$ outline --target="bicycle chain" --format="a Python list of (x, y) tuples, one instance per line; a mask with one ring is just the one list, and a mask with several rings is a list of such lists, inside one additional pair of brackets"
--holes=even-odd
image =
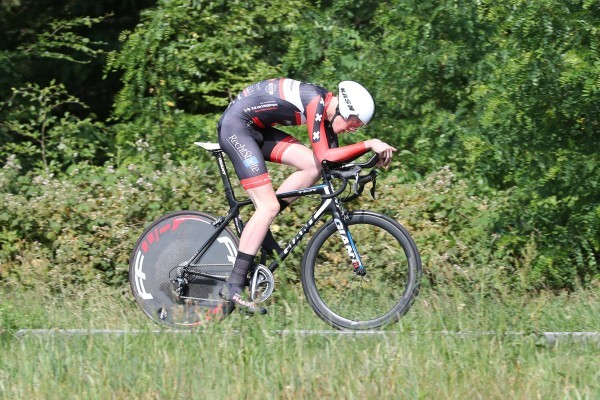
[[(202, 274), (207, 272), (204, 270), (217, 267), (223, 268), (224, 267), (228, 267), (233, 268), (233, 264), (193, 264), (189, 265), (190, 269), (185, 272), (189, 273), (193, 275), (198, 273)], [(218, 277), (227, 278), (228, 276), (229, 275), (212, 274), (210, 274)], [(196, 268), (200, 269), (198, 270), (200, 271), (195, 271)]]
[(233, 264), (227, 263), (229, 264), (191, 264), (188, 266), (193, 267), (233, 267)]
[(221, 299), (213, 299), (201, 298), (186, 296), (179, 296), (180, 299), (189, 300), (206, 301), (211, 302), (213, 302), (220, 303), (225, 301)]
[[(218, 303), (223, 302), (223, 299), (215, 299), (203, 298), (187, 296), (181, 296), (181, 295), (177, 298), (184, 300), (204, 301)], [(228, 263), (229, 264), (192, 264), (188, 267), (195, 268), (199, 268), (222, 267), (229, 267), (233, 268), (233, 265)], [(194, 269), (186, 271), (186, 272), (194, 275)], [(219, 276), (218, 274), (214, 276)], [(225, 278), (227, 276), (222, 276)]]

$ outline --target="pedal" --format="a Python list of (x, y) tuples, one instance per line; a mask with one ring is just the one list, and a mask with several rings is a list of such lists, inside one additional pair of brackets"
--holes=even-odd
[(219, 296), (221, 299), (226, 301), (229, 302), (229, 291), (227, 285), (228, 284), (224, 284), (219, 291)]

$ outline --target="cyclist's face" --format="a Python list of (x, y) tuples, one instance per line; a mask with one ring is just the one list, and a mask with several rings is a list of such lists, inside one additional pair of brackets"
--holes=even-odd
[(351, 116), (346, 119), (340, 116), (334, 120), (333, 129), (335, 134), (341, 134), (347, 132), (353, 132), (365, 125), (355, 116)]

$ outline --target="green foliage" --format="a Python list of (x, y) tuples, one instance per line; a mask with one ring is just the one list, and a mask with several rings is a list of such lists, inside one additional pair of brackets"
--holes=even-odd
[(511, 2), (512, 7), (504, 9), (489, 6), (484, 20), (498, 29), (498, 38), (482, 60), (470, 97), (474, 104), (475, 114), (481, 128), (479, 134), (485, 148), (471, 166), (473, 172), (486, 178), (497, 187), (515, 187), (512, 205), (499, 227), (513, 237), (513, 250), (519, 254), (530, 237), (535, 237), (540, 249), (534, 268), (542, 279), (539, 284), (560, 287), (587, 281), (599, 272), (600, 253), (598, 208), (600, 204), (600, 157), (597, 150), (600, 146), (600, 139), (597, 134), (600, 124), (598, 78), (600, 74), (597, 20), (600, 15), (600, 5), (587, 2), (568, 2), (547, 0), (533, 3), (518, 1)]
[(363, 81), (369, 74), (362, 70), (368, 62), (370, 44), (360, 30), (369, 30), (369, 22), (375, 9), (366, 1), (333, 1), (330, 6), (313, 7), (306, 10), (304, 21), (299, 21), (283, 58), (283, 67), (288, 76), (324, 85), (335, 89), (339, 81), (347, 79)]
[(478, 60), (483, 56), (489, 43), (490, 27), (483, 24), (478, 17), (477, 3), (459, 0), (451, 2), (434, 2), (392, 1), (382, 4), (377, 10), (374, 20), (374, 40), (371, 44), (372, 56), (368, 67), (377, 98), (378, 111), (377, 118), (381, 120), (381, 128), (399, 148), (410, 150), (403, 158), (418, 176), (455, 160), (460, 149), (460, 138), (470, 131), (471, 112), (469, 103), (465, 103), (465, 91), (474, 74)]
[(178, 146), (186, 145), (198, 137), (215, 139), (216, 123), (206, 124), (195, 121), (186, 131), (179, 129), (183, 113), (208, 115), (222, 112), (229, 101), (248, 84), (265, 78), (279, 75), (277, 51), (283, 52), (287, 38), (295, 27), (294, 23), (279, 25), (278, 20), (297, 21), (304, 6), (298, 1), (279, 1), (266, 3), (261, 1), (201, 1), (178, 0), (159, 2), (158, 7), (143, 13), (141, 22), (133, 32), (124, 32), (121, 37), (124, 43), (121, 51), (112, 53), (108, 60), (108, 71), (123, 71), (123, 88), (115, 99), (115, 113), (118, 118), (133, 123), (118, 133), (117, 141), (122, 153), (120, 160), (133, 156), (136, 142), (141, 139), (159, 152), (171, 152), (179, 156)]
[[(381, 5), (373, 22), (372, 31), (378, 42), (372, 42), (374, 75), (380, 77), (374, 84), (378, 107), (378, 116), (389, 140), (404, 149), (403, 160), (417, 175), (435, 168), (442, 163), (449, 163), (477, 189), (487, 186), (502, 190), (511, 190), (511, 201), (495, 224), (494, 230), (508, 239), (506, 245), (516, 259), (534, 258), (530, 261), (539, 278), (538, 287), (574, 287), (598, 275), (600, 260), (598, 209), (600, 202), (598, 159), (600, 117), (597, 105), (599, 101), (598, 26), (600, 7), (597, 2), (550, 0), (528, 2), (516, 0), (501, 4), (492, 2), (429, 2), (391, 1)], [(527, 253), (532, 240), (538, 252), (534, 255)]]
[(33, 173), (21, 175), (16, 164), (7, 164), (0, 172), (0, 200), (5, 208), (0, 217), (0, 266), (0, 279), (9, 281), (14, 280), (27, 285), (43, 280), (56, 287), (69, 286), (77, 283), (98, 281), (120, 285), (125, 281), (129, 254), (135, 241), (145, 225), (165, 212), (177, 209), (203, 209), (209, 212), (223, 206), (211, 197), (212, 189), (206, 187), (204, 182), (214, 182), (217, 171), (201, 162), (192, 166), (175, 165), (165, 154), (161, 169), (155, 169), (151, 164), (125, 166), (117, 169), (112, 166), (98, 167), (82, 164), (72, 166), (67, 173), (59, 176)]
[(29, 84), (22, 88), (14, 89), (11, 98), (0, 104), (0, 109), (4, 108), (8, 111), (6, 120), (0, 124), (0, 133), (9, 138), (0, 150), (0, 157), (5, 158), (15, 155), (12, 159), (26, 169), (40, 168), (47, 172), (63, 171), (69, 166), (82, 161), (95, 161), (103, 158), (107, 143), (103, 130), (103, 124), (95, 122), (90, 118), (81, 119), (68, 110), (75, 108), (86, 108), (77, 98), (68, 94), (64, 86), (53, 81), (46, 87), (40, 87), (36, 84)]
[[(373, 92), (377, 105), (376, 118), (369, 128), (348, 138), (352, 141), (377, 136), (397, 146), (404, 170), (385, 195), (403, 207), (383, 207), (408, 224), (423, 250), (431, 283), (440, 285), (454, 282), (470, 290), (503, 285), (526, 290), (589, 286), (600, 277), (600, 138), (599, 2), (591, 0), (509, 0), (505, 2), (455, 0), (450, 2), (391, 0), (378, 2), (337, 0), (315, 2), (239, 0), (162, 0), (144, 12), (138, 26), (121, 34), (121, 48), (110, 53), (104, 70), (108, 80), (121, 80), (122, 87), (114, 99), (114, 117), (107, 128), (85, 114), (78, 93), (47, 78), (51, 73), (33, 65), (38, 60), (86, 67), (77, 61), (100, 60), (99, 39), (86, 38), (81, 28), (100, 19), (56, 18), (24, 19), (23, 28), (7, 18), (30, 1), (4, 2), (7, 11), (0, 20), (10, 27), (0, 49), (0, 86), (17, 88), (2, 95), (0, 150), (8, 193), (34, 210), (33, 198), (42, 196), (40, 167), (53, 192), (73, 193), (72, 204), (86, 204), (84, 180), (105, 181), (111, 196), (122, 196), (115, 186), (133, 184), (126, 177), (129, 165), (135, 165), (143, 180), (161, 170), (181, 169), (189, 179), (197, 179), (190, 161), (197, 156), (191, 143), (197, 139), (215, 141), (215, 124), (229, 101), (246, 85), (260, 79), (285, 75), (335, 88), (339, 79), (359, 80)], [(57, 260), (58, 237), (44, 237), (53, 230), (15, 207), (7, 207), (6, 218), (20, 223), (2, 231), (2, 258), (13, 261), (39, 253), (44, 261)], [(120, 205), (108, 202), (111, 225), (136, 213), (140, 219), (189, 205), (191, 198), (172, 196), (171, 189), (190, 182), (171, 175), (168, 191), (159, 190), (161, 206), (137, 198), (118, 212)], [(61, 218), (60, 198), (45, 203), (43, 218), (57, 217), (62, 227), (68, 219)], [(105, 162), (113, 163), (124, 181), (116, 185)], [(296, 227), (299, 219), (287, 212), (280, 227)], [(114, 265), (107, 261), (91, 267), (105, 275)], [(77, 259), (88, 257), (87, 242), (76, 246)], [(99, 239), (103, 248), (112, 248), (111, 230)], [(74, 223), (73, 231), (91, 235), (85, 222)], [(302, 216), (310, 207), (300, 203), (295, 208)], [(81, 221), (95, 210), (81, 211)], [(75, 168), (81, 168), (82, 174), (69, 174)]]
[(14, 48), (0, 48), (0, 70), (3, 74), (0, 78), (0, 95), (3, 95), (6, 87), (16, 86), (15, 81), (20, 81), (22, 74), (29, 72), (33, 68), (34, 60), (40, 59), (72, 63), (88, 63), (103, 52), (102, 47), (105, 43), (98, 40), (92, 40), (77, 31), (83, 27), (89, 28), (94, 24), (100, 23), (106, 17), (80, 17), (69, 19), (60, 19), (51, 21), (38, 32), (28, 35), (25, 40), (21, 39)]
[[(70, 94), (63, 83), (58, 83), (54, 78), (43, 84), (28, 82), (21, 85), (12, 86), (13, 81), (19, 82), (21, 73), (31, 72), (33, 60), (45, 59), (49, 62), (85, 64), (101, 54), (103, 42), (89, 39), (77, 31), (83, 27), (87, 28), (102, 21), (104, 17), (81, 17), (67, 20), (63, 19), (52, 21), (39, 32), (29, 35), (26, 40), (13, 49), (0, 49), (0, 66), (5, 72), (0, 79), (0, 94), (3, 98), (0, 104), (0, 158), (14, 161), (26, 171), (38, 168), (43, 169), (46, 173), (63, 171), (70, 165), (83, 161), (102, 163), (107, 157), (108, 137), (103, 123), (94, 121), (93, 115), (87, 116), (85, 111), (88, 107), (76, 97)], [(11, 83), (10, 93), (4, 99), (3, 87)], [(52, 64), (48, 64), (45, 68), (51, 68)]]
[(90, 106), (90, 112), (97, 115), (102, 119), (108, 117), (112, 104), (114, 95), (120, 86), (117, 77), (102, 80), (102, 69), (105, 62), (105, 52), (118, 48), (118, 35), (124, 29), (130, 29), (137, 22), (140, 9), (154, 5), (155, 0), (104, 0), (100, 2), (84, 2), (77, 0), (66, 0), (58, 2), (51, 0), (4, 0), (0, 9), (0, 24), (2, 31), (0, 38), (0, 102), (10, 96), (11, 88), (24, 86), (29, 82), (44, 86), (53, 79), (65, 85), (70, 93), (74, 94)]
[[(73, 62), (81, 63), (85, 63), (103, 52), (98, 48), (106, 43), (99, 41), (94, 41), (75, 32), (79, 28), (83, 26), (88, 28), (97, 23), (101, 22), (105, 17), (99, 17), (95, 18), (87, 17), (73, 18), (75, 19), (53, 21), (49, 23), (48, 29), (42, 32), (36, 36), (31, 44), (23, 44), (17, 47), (16, 52), (8, 54), (17, 57), (31, 56), (35, 57), (55, 59), (62, 59)], [(68, 53), (74, 51), (74, 56)], [(75, 55), (80, 54), (81, 58)]]

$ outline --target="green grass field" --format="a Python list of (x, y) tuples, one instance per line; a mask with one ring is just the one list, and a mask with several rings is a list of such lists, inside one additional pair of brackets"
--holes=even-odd
[[(330, 330), (313, 313), (300, 295), (290, 288), (279, 288), (280, 295), (271, 302), (268, 316), (250, 318), (235, 314), (222, 322), (195, 332), (175, 333), (155, 333), (160, 329), (139, 311), (126, 290), (98, 288), (51, 297), (47, 293), (2, 291), (1, 314), (0, 399), (236, 399), (255, 398), (280, 399), (399, 399), (600, 399), (600, 341), (563, 339), (551, 344), (540, 333), (546, 331), (600, 331), (600, 297), (597, 290), (568, 295), (542, 295), (534, 297), (514, 297), (506, 295), (492, 298), (477, 294), (445, 293), (423, 290), (412, 309), (400, 323), (377, 335), (321, 334), (302, 335), (299, 330)], [(17, 335), (18, 329), (67, 329), (136, 331), (128, 333), (67, 334), (63, 332), (42, 335), (31, 332)], [(485, 334), (450, 335), (442, 332), (489, 332)]]

